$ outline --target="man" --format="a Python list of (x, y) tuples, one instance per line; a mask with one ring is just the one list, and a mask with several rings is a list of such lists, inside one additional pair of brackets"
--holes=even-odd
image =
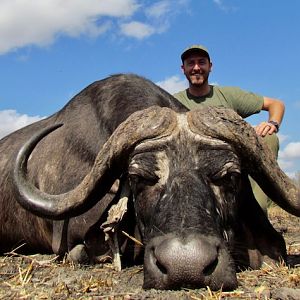
[[(181, 56), (182, 64), (181, 68), (186, 77), (189, 82), (189, 87), (185, 90), (179, 92), (174, 95), (181, 103), (191, 110), (196, 108), (201, 105), (221, 106), (231, 108), (237, 112), (241, 117), (245, 118), (253, 114), (259, 113), (262, 110), (268, 111), (269, 115), (268, 120), (261, 123), (255, 127), (256, 133), (264, 139), (271, 149), (277, 158), (279, 147), (279, 143), (276, 134), (279, 130), (284, 114), (285, 107), (283, 102), (277, 99), (271, 98), (248, 92), (236, 87), (223, 87), (210, 85), (208, 81), (209, 75), (212, 69), (212, 64), (207, 48), (201, 45), (194, 45), (185, 49)], [(251, 179), (252, 186), (255, 197), (265, 212), (266, 214), (269, 202), (267, 197), (255, 182)]]

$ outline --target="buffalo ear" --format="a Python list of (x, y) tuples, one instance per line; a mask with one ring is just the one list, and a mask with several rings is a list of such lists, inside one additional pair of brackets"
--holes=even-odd
[(203, 107), (203, 108), (189, 112), (187, 116), (190, 128), (193, 132), (203, 134), (210, 137), (218, 139), (228, 143), (233, 147), (241, 159), (243, 167), (255, 180), (269, 197), (282, 208), (293, 215), (300, 216), (300, 191), (291, 180), (280, 168), (272, 152), (268, 147), (256, 133), (253, 127), (245, 121), (231, 109), (212, 107)]

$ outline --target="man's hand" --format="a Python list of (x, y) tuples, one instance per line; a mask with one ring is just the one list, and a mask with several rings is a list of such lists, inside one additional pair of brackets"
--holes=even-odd
[(267, 122), (263, 122), (257, 126), (256, 127), (255, 129), (257, 134), (264, 137), (268, 134), (272, 134), (278, 132), (279, 126), (282, 120), (284, 115), (285, 107), (284, 103), (280, 100), (272, 98), (266, 97), (264, 97), (264, 101), (263, 103), (262, 110), (268, 111), (269, 115), (269, 121)]
[(258, 135), (263, 137), (269, 134), (277, 133), (278, 130), (277, 129), (275, 125), (271, 123), (267, 122), (263, 122), (261, 123), (255, 127), (255, 130)]

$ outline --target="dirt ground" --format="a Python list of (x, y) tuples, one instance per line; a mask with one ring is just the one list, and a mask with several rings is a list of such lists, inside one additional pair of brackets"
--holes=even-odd
[(213, 292), (208, 289), (170, 291), (142, 290), (143, 271), (141, 266), (125, 269), (120, 272), (114, 271), (109, 264), (92, 266), (81, 266), (63, 262), (57, 263), (53, 255), (43, 255), (23, 256), (12, 253), (0, 257), (0, 299), (300, 299), (300, 219), (287, 214), (278, 208), (272, 208), (270, 212), (270, 219), (276, 229), (284, 234), (287, 245), (289, 267), (283, 264), (277, 266), (273, 265), (264, 265), (261, 270), (245, 271), (238, 274), (239, 288), (232, 292)]

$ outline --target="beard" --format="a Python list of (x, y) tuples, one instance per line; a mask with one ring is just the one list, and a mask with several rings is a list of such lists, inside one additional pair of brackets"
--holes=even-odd
[(208, 74), (204, 73), (206, 74), (198, 74), (186, 75), (187, 80), (188, 80), (190, 85), (195, 87), (199, 87), (207, 84), (208, 80)]

